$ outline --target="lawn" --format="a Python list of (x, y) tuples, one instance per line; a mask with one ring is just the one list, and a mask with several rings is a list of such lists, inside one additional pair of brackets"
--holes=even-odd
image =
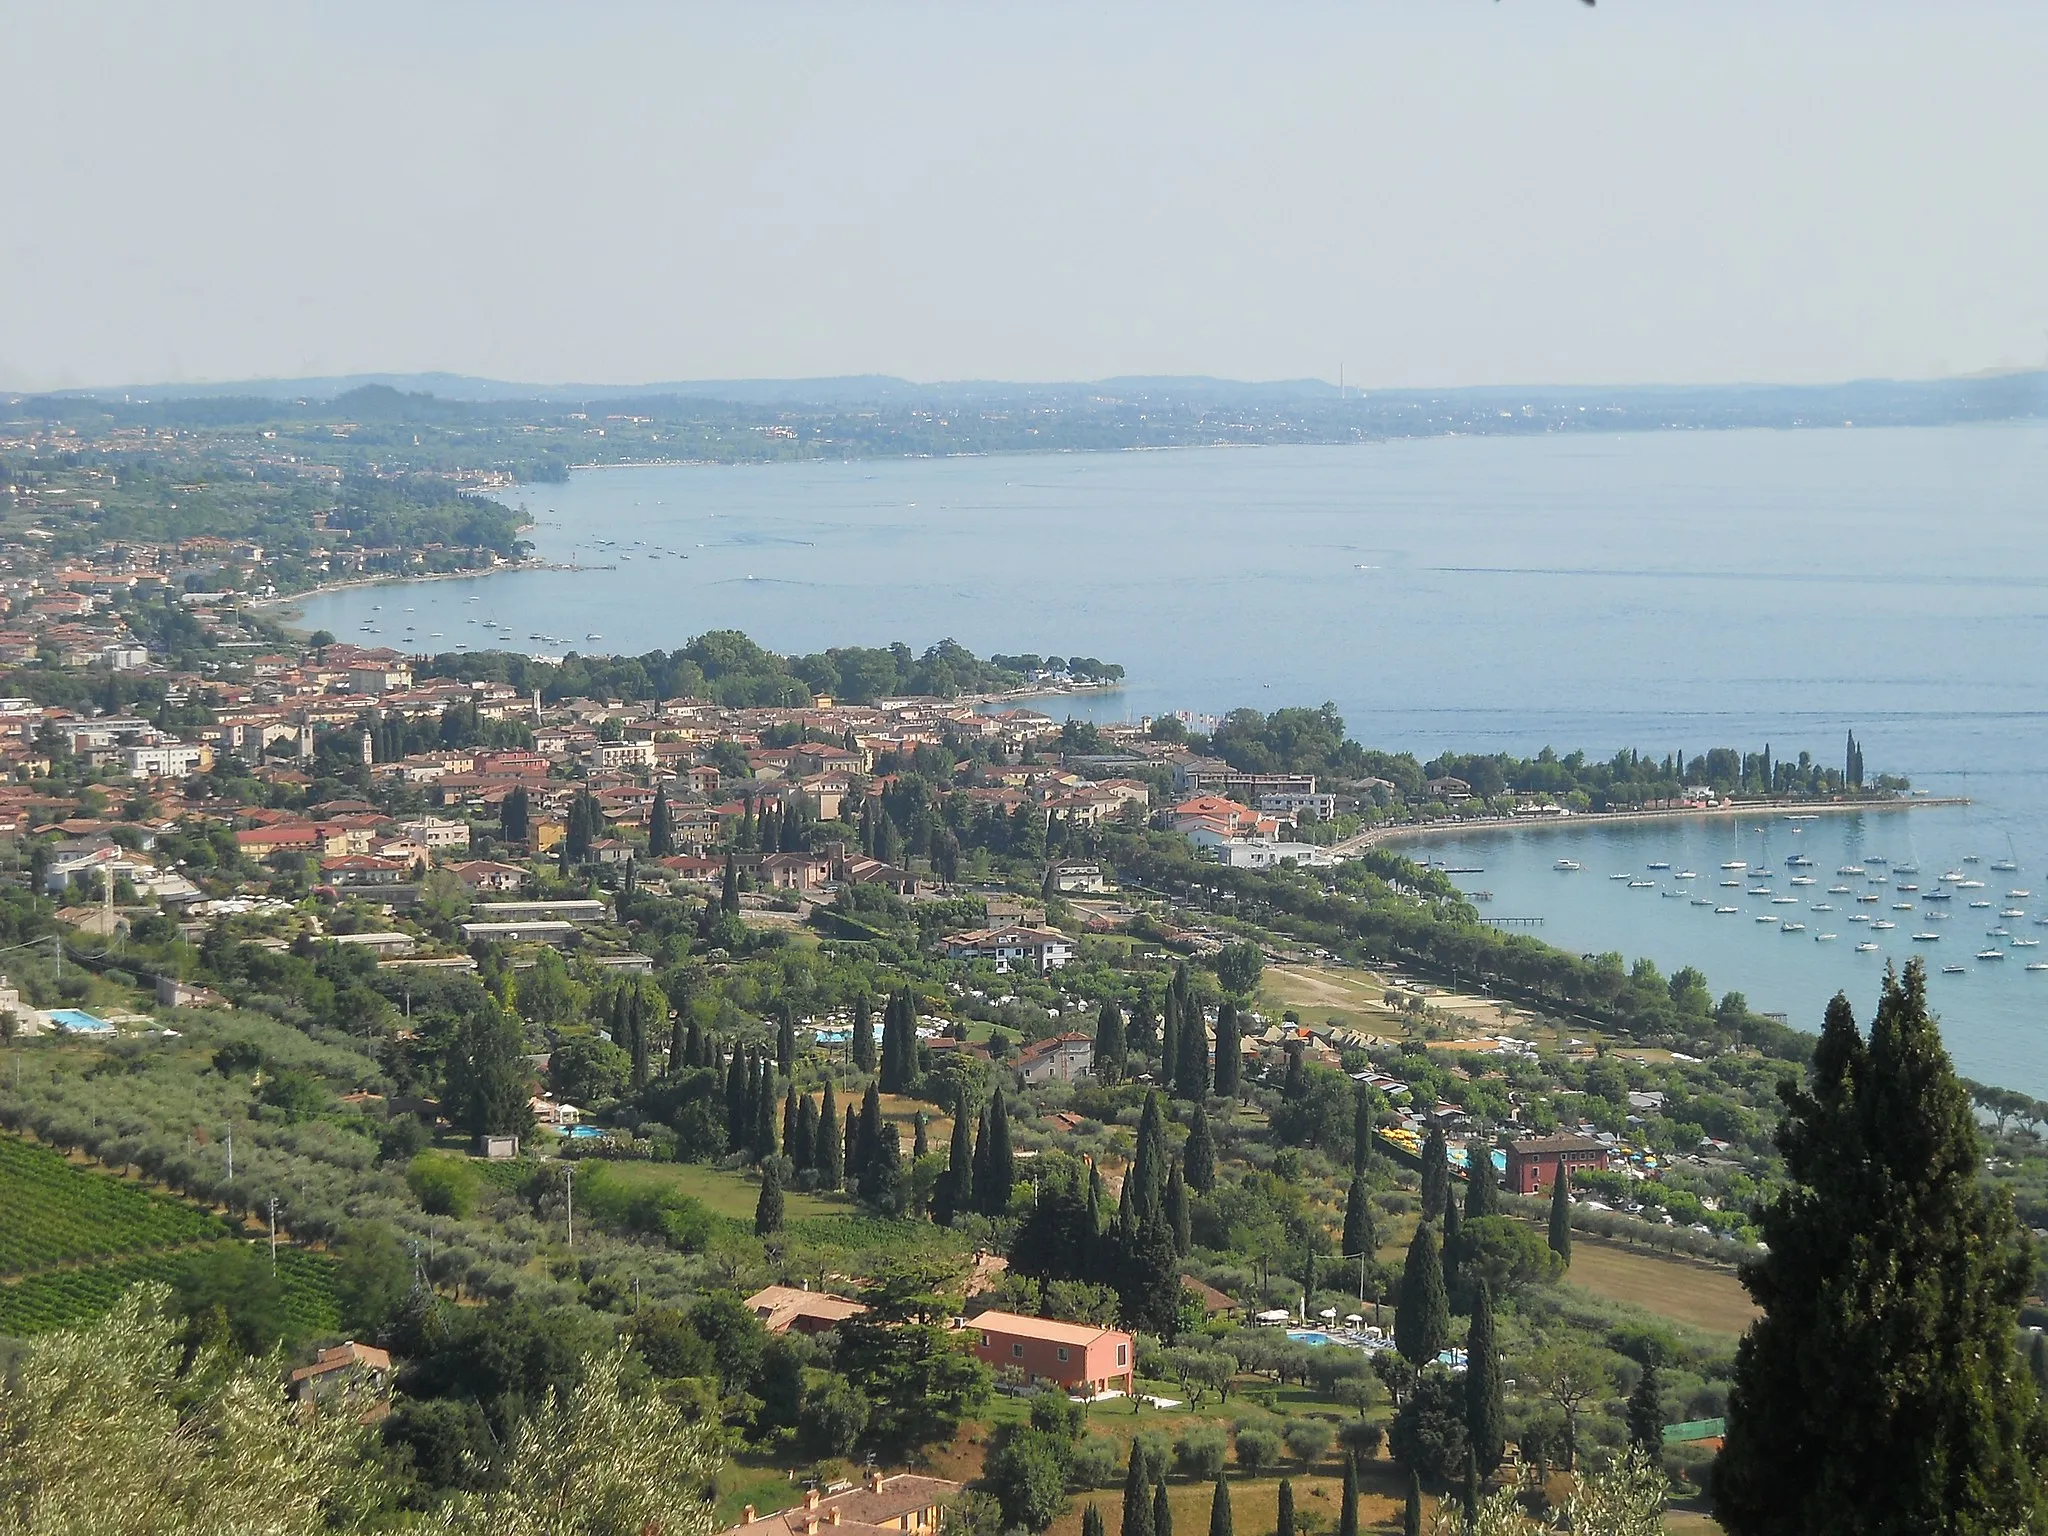
[(1268, 965), (1262, 973), (1257, 999), (1262, 1011), (1272, 1017), (1290, 1009), (1311, 1025), (1331, 1020), (1362, 1032), (1401, 1037), (1409, 1031), (1402, 1016), (1384, 1007), (1385, 981), (1372, 973), (1359, 970)]
[[(606, 1175), (629, 1189), (675, 1189), (700, 1201), (715, 1214), (752, 1223), (760, 1189), (758, 1180), (737, 1171), (721, 1171), (707, 1164), (629, 1161), (605, 1162)], [(785, 1220), (791, 1222), (818, 1217), (850, 1217), (859, 1213), (851, 1200), (843, 1196), (827, 1196), (785, 1191)]]
[(1723, 1335), (1735, 1336), (1744, 1333), (1759, 1313), (1732, 1271), (1697, 1262), (1592, 1242), (1575, 1233), (1569, 1282), (1606, 1299), (1629, 1303), (1669, 1319)]

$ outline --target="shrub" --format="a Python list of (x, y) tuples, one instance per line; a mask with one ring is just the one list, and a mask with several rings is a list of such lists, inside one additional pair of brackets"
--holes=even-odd
[(1174, 1442), (1174, 1457), (1177, 1468), (1185, 1475), (1201, 1481), (1212, 1481), (1222, 1473), (1228, 1450), (1226, 1434), (1218, 1427), (1202, 1426), (1190, 1429)]
[(466, 1163), (451, 1158), (423, 1155), (414, 1159), (407, 1169), (406, 1183), (423, 1209), (430, 1214), (462, 1218), (469, 1215), (475, 1204), (480, 1181)]
[(1306, 1469), (1328, 1451), (1332, 1436), (1332, 1428), (1328, 1421), (1320, 1418), (1302, 1417), (1289, 1420), (1284, 1432), (1284, 1438), (1289, 1451), (1300, 1460)]
[(1109, 1436), (1091, 1435), (1082, 1440), (1074, 1449), (1069, 1470), (1069, 1486), (1078, 1491), (1117, 1486), (1123, 1475), (1123, 1453), (1118, 1442)]
[(1236, 1459), (1243, 1471), (1250, 1476), (1258, 1476), (1278, 1463), (1281, 1447), (1281, 1436), (1268, 1426), (1246, 1425), (1236, 1434)]
[(1339, 1444), (1346, 1452), (1362, 1461), (1376, 1457), (1385, 1437), (1384, 1427), (1377, 1422), (1360, 1418), (1346, 1421), (1337, 1428), (1336, 1437)]

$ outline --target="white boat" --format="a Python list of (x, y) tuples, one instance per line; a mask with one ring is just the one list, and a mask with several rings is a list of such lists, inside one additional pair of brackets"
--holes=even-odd
[(1772, 914), (1759, 914), (1753, 919), (1759, 923), (1774, 923), (1780, 921)]
[(1554, 870), (1564, 872), (1575, 872), (1583, 868), (1580, 864), (1567, 858), (1559, 858), (1552, 866)]
[(1909, 902), (1893, 903), (1892, 910), (1897, 911), (1911, 911), (1915, 910), (1913, 903)]
[(1943, 974), (1962, 974), (1966, 973), (1966, 967), (1960, 964), (1951, 964), (1941, 967)]
[(1897, 890), (1903, 893), (1911, 893), (1918, 892), (1919, 886), (1913, 883), (1902, 883), (1897, 886)]
[(1803, 922), (1794, 921), (1782, 922), (1779, 930), (1784, 933), (1796, 933), (1806, 931)]
[(1748, 890), (1747, 894), (1754, 896), (1769, 896), (1773, 894), (1772, 888), (1766, 885), (1752, 888)]
[(2023, 900), (2031, 897), (2031, 889), (2009, 889), (2006, 895), (2008, 899)]
[(1830, 894), (1849, 894), (1852, 888), (1845, 884), (1837, 884), (1829, 887), (1828, 890)]
[(1813, 859), (1801, 852), (1788, 857), (1785, 862), (1788, 867), (1797, 868), (1804, 868), (1813, 867), (1814, 863)]
[(1817, 912), (1831, 912), (1835, 910), (1831, 903), (1820, 902), (1810, 904), (1810, 910)]
[(1989, 909), (1992, 905), (1990, 901), (1986, 900), (1974, 900), (1969, 903), (1970, 909)]
[(1611, 874), (1609, 878), (1614, 881), (1631, 881), (1632, 876), (1625, 872), (1623, 873)]
[(1798, 898), (1792, 896), (1772, 897), (1773, 904), (1789, 904), (1794, 905), (1798, 904)]
[(1929, 932), (1922, 932), (1911, 935), (1913, 942), (1939, 942), (1941, 936), (1937, 933)]
[(1838, 940), (1838, 935), (1830, 932), (1815, 935), (1815, 942), (1828, 942)]
[(1976, 864), (1982, 862), (1980, 855), (1973, 854), (1964, 856), (1963, 861), (1966, 864)]
[(1698, 878), (1697, 872), (1689, 869), (1683, 870), (1677, 872), (1674, 878), (1678, 880), (1689, 880)]
[(1880, 855), (1865, 855), (1865, 862), (1871, 866), (1885, 866), (1889, 864), (1888, 858)]
[(1737, 879), (1728, 879), (1720, 882), (1721, 888), (1741, 888), (1742, 882)]
[(1628, 887), (1632, 889), (1645, 888), (1655, 888), (1656, 882), (1648, 880), (1629, 880)]
[(1652, 861), (1646, 867), (1651, 870), (1667, 870), (1671, 867), (1668, 861)]
[(1880, 919), (1870, 924), (1874, 931), (1888, 931), (1896, 928), (1896, 923), (1889, 920)]
[(1981, 961), (2002, 961), (2006, 956), (2005, 951), (1994, 947), (1978, 951), (1975, 957)]
[(1866, 893), (1857, 896), (1858, 903), (1863, 904), (1876, 904), (1882, 899), (1874, 893)]
[(1709, 907), (1713, 905), (1711, 898), (1698, 897), (1691, 898), (1691, 905), (1702, 907)]
[(2024, 909), (2018, 908), (2008, 908), (2000, 911), (1999, 915), (2005, 919), (2021, 918), (2026, 915)]
[(1724, 870), (1738, 871), (1748, 868), (1747, 862), (1743, 860), (1731, 860), (1723, 863), (1720, 867)]
[(2048, 972), (2048, 961), (2034, 961), (2028, 963), (2024, 968), (2030, 972)]
[(1740, 909), (1734, 906), (1725, 906), (1720, 906), (1715, 909), (1717, 915), (1733, 915), (1739, 913)]
[(2011, 947), (2039, 947), (2041, 940), (2029, 938), (2014, 938), (2010, 940)]
[(1867, 941), (1858, 943), (1855, 948), (1858, 953), (1869, 953), (1879, 951), (1880, 947), (1877, 943)]
[(1849, 864), (1838, 867), (1836, 872), (1838, 876), (1862, 875), (1866, 873), (1865, 867), (1860, 864)]
[(1985, 884), (1982, 880), (1968, 879), (1957, 881), (1957, 888), (1962, 889), (1983, 889)]
[(1942, 880), (1949, 882), (1958, 882), (1965, 878), (1964, 873), (1961, 869), (1953, 868), (1943, 873)]
[(1814, 886), (1817, 882), (1813, 877), (1795, 876), (1790, 879), (1789, 884), (1793, 886)]
[(1853, 913), (1848, 915), (1847, 920), (1852, 923), (1868, 923), (1872, 920), (1865, 914)]

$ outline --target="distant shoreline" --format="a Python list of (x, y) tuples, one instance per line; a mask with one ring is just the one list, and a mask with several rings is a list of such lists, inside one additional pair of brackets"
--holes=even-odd
[(1500, 817), (1419, 824), (1404, 823), (1369, 829), (1333, 846), (1349, 852), (1361, 852), (1384, 843), (1441, 837), (1480, 836), (1527, 830), (1568, 830), (1583, 827), (1667, 822), (1681, 820), (1738, 818), (1745, 815), (1834, 815), (1865, 812), (1893, 812), (1927, 808), (1966, 807), (1973, 803), (1968, 797), (1934, 797), (1929, 796), (1836, 802), (1808, 802), (1789, 800), (1741, 802), (1725, 806), (1578, 813), (1551, 817)]
[[(576, 564), (554, 561), (527, 560), (471, 570), (411, 574), (366, 576), (322, 583), (292, 593), (249, 599), (241, 606), (259, 610), (288, 610), (312, 598), (345, 592), (384, 587), (396, 587), (457, 580), (477, 579), (528, 571), (607, 571), (617, 569), (612, 565)], [(288, 630), (294, 627), (289, 621), (282, 621)]]

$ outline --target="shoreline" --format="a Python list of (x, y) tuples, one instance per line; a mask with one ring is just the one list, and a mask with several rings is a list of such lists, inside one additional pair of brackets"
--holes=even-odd
[(1584, 827), (1666, 822), (1690, 819), (1710, 820), (1755, 815), (1835, 815), (1866, 812), (1902, 812), (1917, 809), (1968, 807), (1973, 803), (1969, 797), (1926, 797), (1841, 802), (1757, 801), (1722, 806), (1586, 813), (1557, 817), (1502, 817), (1417, 824), (1405, 823), (1364, 831), (1331, 847), (1355, 854), (1386, 843), (1443, 837), (1481, 836), (1528, 830), (1567, 830)]
[(366, 576), (322, 583), (287, 594), (246, 599), (241, 606), (254, 610), (288, 609), (312, 598), (378, 587), (398, 587), (458, 580), (481, 579), (501, 575), (535, 571), (583, 572), (616, 570), (616, 566), (530, 560), (468, 570), (399, 575)]

